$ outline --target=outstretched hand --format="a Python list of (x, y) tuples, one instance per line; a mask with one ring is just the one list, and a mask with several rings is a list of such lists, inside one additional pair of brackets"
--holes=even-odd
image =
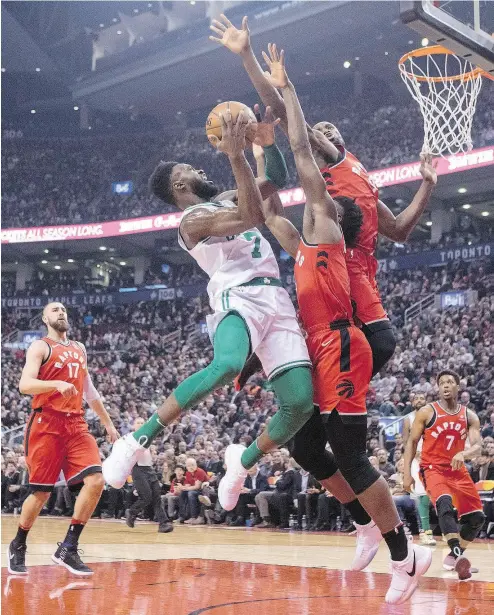
[(268, 66), (269, 70), (264, 73), (269, 82), (276, 88), (285, 88), (288, 84), (288, 77), (286, 73), (284, 59), (284, 50), (278, 52), (276, 44), (270, 43), (268, 46), (269, 57), (263, 50), (262, 54), (265, 61)]
[(270, 106), (266, 107), (265, 111), (264, 118), (261, 118), (260, 107), (257, 103), (254, 107), (254, 111), (257, 121), (256, 137), (253, 142), (256, 145), (262, 147), (267, 147), (271, 145), (275, 142), (275, 128), (280, 122), (280, 118), (275, 118), (275, 117)]
[(243, 17), (241, 29), (236, 28), (224, 14), (220, 14), (220, 20), (213, 19), (209, 28), (219, 36), (209, 36), (210, 40), (224, 46), (234, 53), (240, 55), (247, 52), (250, 48), (250, 32), (248, 26), (248, 20), (246, 16)]
[(233, 122), (229, 108), (225, 113), (220, 114), (222, 132), (222, 136), (221, 140), (213, 134), (208, 136), (210, 143), (220, 151), (230, 157), (238, 156), (246, 148), (246, 132), (252, 123), (242, 108), (238, 116), (236, 122)]
[(433, 185), (437, 185), (437, 173), (436, 169), (438, 162), (433, 163), (433, 159), (431, 154), (426, 153), (422, 153), (420, 156), (421, 164), (419, 169), (421, 174), (424, 181)]

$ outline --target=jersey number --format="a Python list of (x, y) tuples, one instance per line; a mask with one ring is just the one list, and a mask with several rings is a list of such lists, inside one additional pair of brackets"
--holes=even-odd
[(448, 441), (448, 443), (445, 449), (449, 451), (453, 445), (454, 441), (455, 441), (455, 437), (453, 436), (445, 436)]
[(69, 372), (69, 378), (77, 378), (78, 372), (80, 367), (80, 363), (68, 363), (67, 365)]
[(243, 232), (243, 237), (248, 241), (252, 241), (250, 240), (254, 239), (254, 247), (251, 254), (252, 258), (261, 258), (261, 254), (260, 247), (261, 240), (260, 236), (253, 232), (245, 232), (244, 234)]

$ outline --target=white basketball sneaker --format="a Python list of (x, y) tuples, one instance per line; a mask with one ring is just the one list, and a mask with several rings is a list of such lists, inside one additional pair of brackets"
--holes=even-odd
[(372, 521), (365, 525), (360, 525), (354, 522), (357, 533), (356, 553), (350, 568), (353, 571), (360, 571), (368, 566), (375, 556), (378, 550), (382, 535), (379, 529), (375, 523)]
[(385, 598), (386, 603), (393, 604), (401, 604), (407, 601), (415, 591), (420, 577), (426, 573), (430, 566), (432, 561), (432, 551), (428, 548), (408, 542), (408, 556), (401, 562), (392, 561), (392, 578), (390, 587)]
[(122, 488), (136, 463), (139, 455), (144, 449), (135, 439), (131, 432), (125, 436), (117, 440), (113, 445), (112, 450), (108, 458), (102, 463), (102, 471), (105, 482), (117, 489)]
[(225, 464), (227, 469), (225, 475), (220, 482), (218, 489), (218, 497), (220, 504), (224, 510), (229, 511), (233, 510), (237, 504), (240, 492), (244, 484), (245, 479), (247, 476), (247, 470), (241, 465), (241, 458), (242, 454), (245, 449), (244, 445), (233, 444), (228, 446), (225, 452)]

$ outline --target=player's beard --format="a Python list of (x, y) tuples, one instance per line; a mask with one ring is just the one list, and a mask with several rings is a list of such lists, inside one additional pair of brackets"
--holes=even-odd
[(219, 193), (219, 189), (213, 182), (201, 179), (196, 179), (191, 186), (193, 193), (199, 197), (207, 200), (211, 199)]
[(60, 333), (63, 333), (68, 331), (69, 329), (69, 325), (67, 321), (62, 319), (56, 319), (56, 320), (49, 322), (50, 327), (52, 328), (56, 331)]

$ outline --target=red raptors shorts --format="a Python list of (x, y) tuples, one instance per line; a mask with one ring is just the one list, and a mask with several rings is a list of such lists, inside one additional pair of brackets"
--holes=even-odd
[(342, 415), (366, 415), (366, 397), (372, 370), (372, 353), (369, 345), (362, 331), (354, 326), (346, 326), (332, 331), (327, 325), (323, 329), (312, 332), (307, 339), (308, 350), (313, 364), (314, 403), (318, 405), (321, 413), (329, 413), (335, 409)]
[(453, 498), (453, 503), (458, 512), (459, 517), (466, 514), (483, 510), (482, 503), (473, 481), (465, 467), (459, 470), (454, 470), (450, 467), (435, 466), (435, 467), (426, 466), (421, 468), (421, 475), (424, 480), (424, 485), (434, 506), (439, 498), (443, 495), (449, 495)]
[(101, 461), (98, 447), (94, 438), (89, 432), (87, 424), (82, 415), (70, 414), (47, 410), (34, 410), (29, 419), (26, 429), (24, 441), (24, 446), (26, 461), (28, 467), (30, 487), (39, 491), (51, 491), (54, 485), (59, 479), (60, 472), (63, 471), (66, 480), (69, 485), (81, 482), (86, 475), (101, 472)]
[(374, 258), (357, 249), (354, 249), (347, 252), (346, 261), (350, 284), (350, 290), (352, 301), (355, 305), (355, 316), (362, 324), (369, 324), (373, 322), (383, 320), (389, 318), (382, 304), (375, 278), (377, 270), (377, 263)]

